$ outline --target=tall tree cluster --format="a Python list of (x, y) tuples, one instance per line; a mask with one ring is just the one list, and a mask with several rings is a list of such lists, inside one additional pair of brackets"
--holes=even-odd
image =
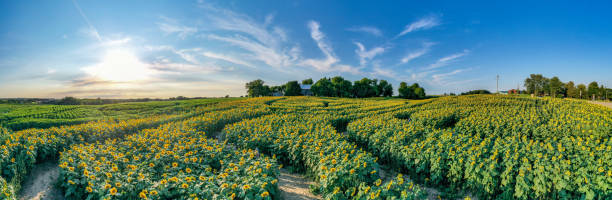
[(381, 97), (379, 96), (389, 97), (393, 95), (393, 89), (392, 85), (385, 80), (380, 80), (374, 79), (364, 78), (353, 83), (339, 76), (331, 78), (322, 78), (312, 85), (311, 89), (314, 95), (318, 96), (335, 97), (355, 97), (359, 98), (374, 97)]
[[(353, 82), (347, 80), (340, 76), (336, 76), (331, 78), (324, 77), (315, 82), (311, 79), (302, 80), (301, 85), (311, 85), (311, 91), (315, 96), (330, 97), (354, 97), (358, 98), (377, 97), (389, 97), (393, 96), (393, 86), (388, 81), (375, 79), (364, 78)], [(292, 81), (280, 86), (271, 86), (265, 85), (263, 80), (259, 79), (246, 83), (245, 87), (249, 97), (271, 96), (274, 93), (279, 92), (287, 96), (294, 96), (303, 95), (298, 81)], [(402, 95), (400, 91), (400, 96), (404, 98), (411, 98), (416, 99), (425, 97), (425, 90), (416, 83), (409, 87), (405, 86), (415, 95)]]
[(547, 78), (540, 74), (532, 74), (527, 78), (525, 80), (524, 85), (526, 89), (527, 93), (536, 95), (540, 96), (565, 97), (585, 99), (612, 99), (612, 90), (601, 85), (594, 81), (588, 84), (588, 86), (584, 84), (580, 84), (576, 85), (572, 80), (566, 83), (562, 82), (558, 77)]
[(398, 90), (399, 94), (400, 97), (410, 99), (422, 99), (426, 97), (425, 90), (416, 83), (415, 83), (410, 86), (405, 82), (401, 82)]

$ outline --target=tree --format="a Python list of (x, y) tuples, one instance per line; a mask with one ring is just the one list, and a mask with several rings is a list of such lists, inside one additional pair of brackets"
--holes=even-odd
[(424, 88), (421, 87), (417, 84), (419, 83), (415, 83), (409, 87), (414, 91), (414, 99), (422, 99), (426, 96)]
[(392, 96), (393, 92), (392, 86), (385, 80), (380, 80), (380, 81), (377, 85), (377, 92), (380, 93), (376, 96), (386, 96), (384, 97)]
[(548, 86), (548, 79), (544, 77), (540, 74), (531, 74), (529, 78), (525, 79), (524, 85), (526, 88), (528, 93), (539, 95), (544, 93)]
[(383, 91), (380, 93), (382, 93), (381, 95), (385, 97), (391, 97), (393, 94), (393, 88), (391, 84), (390, 84), (385, 80), (381, 80), (378, 85), (380, 90)]
[(578, 98), (585, 99), (589, 98), (586, 96), (588, 96), (586, 86), (583, 84), (579, 84), (577, 87)]
[(362, 78), (361, 80), (357, 81), (353, 84), (353, 92), (354, 96), (359, 98), (372, 97), (376, 95), (376, 85), (377, 79), (373, 80), (366, 78)]
[(315, 96), (325, 96), (327, 97), (332, 96), (335, 94), (333, 85), (329, 78), (324, 77), (320, 79), (317, 82), (311, 86), (311, 90)]
[(424, 88), (421, 87), (417, 84), (419, 83), (415, 83), (410, 86), (408, 86), (405, 82), (401, 82), (398, 90), (399, 94), (400, 97), (410, 99), (422, 99), (426, 97), (426, 94)]
[(577, 92), (578, 94), (578, 92), (573, 81), (569, 81), (566, 85), (565, 83), (566, 95), (567, 97), (574, 98), (579, 98)]
[(269, 86), (265, 86), (264, 83), (264, 81), (260, 79), (259, 79), (246, 83), (245, 87), (247, 90), (248, 96), (251, 97), (269, 96), (271, 92)]
[(461, 93), (461, 95), (465, 95), (478, 94), (491, 94), (491, 92), (487, 90), (482, 89), (480, 90), (473, 90), (466, 92)]
[(336, 76), (331, 79), (331, 82), (333, 86), (334, 92), (334, 96), (339, 97), (351, 97), (352, 86), (352, 82), (344, 79), (344, 78), (340, 76)]
[(402, 98), (413, 98), (414, 94), (414, 92), (412, 88), (410, 87), (408, 87), (406, 82), (401, 82), (399, 88), (398, 87), (399, 96)]
[(68, 97), (65, 97), (61, 99), (57, 102), (57, 104), (62, 105), (79, 105), (80, 103), (79, 104), (79, 99), (75, 98), (76, 97), (72, 97), (66, 96)]
[(588, 95), (587, 99), (594, 97), (592, 96), (597, 96), (599, 92), (599, 90), (598, 83), (594, 81), (592, 82), (588, 85)]
[(285, 84), (285, 90), (284, 95), (287, 96), (297, 96), (301, 95), (301, 88), (297, 81), (290, 81)]
[(601, 84), (598, 91), (599, 91), (598, 97), (599, 95), (599, 99), (605, 99), (606, 97), (605, 98), (606, 92), (606, 88), (602, 85)]
[(313, 83), (313, 82), (312, 78), (310, 78), (308, 79), (302, 80), (302, 85), (312, 85)]
[(549, 82), (550, 95), (553, 97), (557, 97), (558, 94), (562, 94), (563, 90), (563, 84), (558, 77), (554, 76), (556, 77), (551, 78)]

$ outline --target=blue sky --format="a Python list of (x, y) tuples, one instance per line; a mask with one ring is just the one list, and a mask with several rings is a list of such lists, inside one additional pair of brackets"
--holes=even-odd
[(592, 81), (612, 85), (612, 20), (611, 4), (606, 2), (516, 1), (502, 3), (487, 1), (290, 1), (78, 1), (63, 0), (59, 1), (1, 1), (0, 19), (0, 97), (61, 97), (66, 96), (116, 98), (190, 96), (245, 95), (244, 82), (260, 78), (272, 85), (282, 84), (288, 81), (341, 75), (353, 81), (366, 77), (389, 80), (396, 90), (401, 81), (423, 85), (429, 95), (485, 88), (495, 92), (495, 75), (500, 74), (500, 90), (516, 88), (531, 73), (541, 73), (548, 77), (558, 76), (561, 80), (587, 84)]

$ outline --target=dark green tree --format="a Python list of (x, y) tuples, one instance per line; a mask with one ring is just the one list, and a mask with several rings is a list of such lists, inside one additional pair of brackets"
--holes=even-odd
[(588, 86), (588, 95), (587, 99), (596, 98), (599, 92), (599, 87), (597, 82), (593, 81)]
[(414, 95), (413, 99), (422, 99), (426, 96), (424, 88), (420, 87), (418, 83), (415, 83), (409, 87), (414, 91)]
[(363, 79), (354, 82), (353, 87), (353, 95), (356, 97), (361, 98), (372, 97), (376, 95), (376, 85), (375, 81), (367, 78), (363, 78)]
[(290, 81), (285, 84), (285, 90), (284, 95), (287, 96), (297, 96), (301, 95), (301, 88), (297, 81)]
[(399, 87), (398, 89), (399, 95), (401, 98), (405, 98), (410, 99), (414, 98), (415, 95), (414, 90), (413, 88), (409, 87), (408, 86), (406, 82), (401, 82)]
[(339, 97), (351, 97), (352, 95), (352, 82), (344, 79), (344, 78), (340, 76), (336, 76), (331, 79), (331, 82), (333, 86), (334, 92), (334, 96)]
[(391, 97), (393, 94), (393, 88), (391, 84), (390, 84), (385, 80), (381, 80), (378, 85), (380, 90), (382, 91), (382, 96), (387, 97)]
[(544, 77), (540, 74), (531, 74), (530, 77), (525, 79), (524, 85), (526, 88), (528, 93), (538, 95), (542, 95), (548, 86), (548, 79)]
[(248, 96), (251, 97), (269, 96), (271, 92), (269, 87), (264, 85), (264, 81), (260, 79), (259, 79), (246, 83), (245, 87), (247, 90)]
[(376, 96), (392, 96), (392, 92), (393, 93), (391, 84), (390, 84), (385, 80), (380, 80), (378, 84), (377, 85), (377, 91), (378, 95)]
[(561, 82), (559, 78), (555, 76), (556, 77), (552, 77), (549, 82), (550, 95), (553, 97), (558, 97), (558, 95), (562, 94), (564, 90), (563, 89), (563, 82)]
[(490, 91), (481, 89), (482, 90), (473, 90), (466, 92), (461, 93), (461, 95), (465, 95), (478, 94), (491, 94), (491, 92)]
[(335, 94), (333, 85), (329, 78), (324, 77), (320, 79), (317, 82), (311, 86), (311, 90), (315, 96), (322, 96), (329, 97), (334, 95)]
[(301, 80), (303, 81), (301, 83), (304, 85), (312, 85), (313, 83), (313, 82), (312, 78), (308, 78), (310, 79)]
[(580, 83), (577, 87), (578, 98), (585, 99), (589, 98), (588, 97), (586, 86), (587, 85), (581, 84)]
[(571, 98), (578, 98), (577, 90), (573, 81), (569, 81), (566, 85), (565, 83), (566, 97)]
[(57, 102), (57, 104), (62, 105), (78, 105), (80, 104), (79, 99), (75, 98), (76, 97), (72, 97), (66, 96), (68, 97), (65, 97), (61, 99)]

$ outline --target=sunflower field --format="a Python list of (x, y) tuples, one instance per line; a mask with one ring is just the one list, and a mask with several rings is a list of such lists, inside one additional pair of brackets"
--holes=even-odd
[[(303, 97), (271, 97), (225, 100), (196, 100), (156, 103), (108, 104), (97, 109), (105, 113), (119, 112), (128, 114), (120, 117), (106, 117), (71, 125), (21, 129), (0, 128), (0, 199), (17, 199), (22, 183), (36, 165), (45, 162), (57, 162), (59, 170), (58, 184), (66, 199), (281, 199), (280, 168), (303, 175), (314, 181), (309, 190), (324, 199), (449, 199), (476, 197), (480, 199), (612, 199), (612, 110), (582, 101), (560, 99), (494, 95), (465, 95), (414, 101), (401, 99), (358, 99)], [(50, 108), (13, 111), (0, 119), (41, 118), (69, 119), (87, 115), (83, 108), (66, 106)]]

